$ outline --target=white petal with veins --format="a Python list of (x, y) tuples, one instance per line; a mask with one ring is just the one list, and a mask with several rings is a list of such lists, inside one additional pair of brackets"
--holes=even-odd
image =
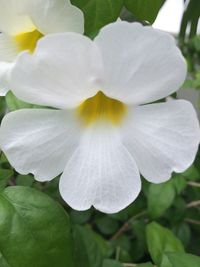
[(66, 111), (45, 110), (30, 110), (25, 109), (10, 113), (4, 117), (0, 131), (0, 145), (5, 154), (12, 165), (19, 173), (24, 174), (33, 173), (38, 181), (45, 181), (50, 180), (59, 175), (63, 171), (68, 160), (71, 156), (78, 144), (79, 140), (80, 130), (71, 113)]
[(106, 94), (111, 97), (117, 98), (126, 103), (131, 104), (142, 104), (152, 102), (167, 96), (179, 89), (186, 77), (186, 72), (187, 70), (186, 63), (179, 49), (176, 47), (174, 38), (168, 34), (152, 28), (148, 26), (145, 27), (138, 23), (117, 22), (109, 25), (103, 28), (95, 40), (95, 42), (100, 49), (103, 59), (104, 69), (106, 77), (105, 79), (104, 88)]
[(135, 159), (136, 162), (141, 174), (148, 180), (155, 183), (160, 183), (169, 179), (173, 171), (178, 172), (184, 172), (194, 161), (200, 140), (200, 134), (199, 123), (194, 108), (188, 101), (180, 100), (172, 100), (166, 103), (154, 104), (137, 107), (132, 109), (126, 124), (122, 131), (123, 139), (124, 144)]
[(97, 209), (103, 212), (110, 213), (116, 213), (133, 202), (138, 195), (141, 189), (141, 183), (138, 169), (134, 160), (128, 151), (122, 144), (117, 133), (114, 129), (110, 129), (109, 124), (105, 129), (97, 128), (92, 128), (82, 136), (82, 141), (80, 145), (76, 150), (72, 157), (69, 161), (63, 174), (60, 181), (60, 192), (65, 201), (73, 208), (79, 210), (84, 210), (89, 209), (92, 205)]

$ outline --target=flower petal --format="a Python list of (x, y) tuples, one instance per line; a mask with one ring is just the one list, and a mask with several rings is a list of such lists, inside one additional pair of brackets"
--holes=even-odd
[(15, 35), (19, 33), (31, 31), (35, 29), (35, 26), (28, 15), (23, 13), (24, 4), (28, 1), (22, 0), (1, 0), (0, 3), (1, 3), (0, 16), (0, 31), (2, 32), (12, 34), (10, 35)]
[(102, 68), (101, 65), (101, 58), (95, 45), (90, 39), (81, 35), (73, 33), (61, 33), (46, 36), (39, 41), (35, 53), (32, 55), (26, 52), (22, 53), (19, 57), (11, 73), (11, 87), (16, 96), (25, 101), (31, 103), (65, 109), (69, 107), (73, 107), (78, 105), (85, 99), (96, 94), (100, 87), (99, 86), (97, 77), (99, 77)]
[(0, 62), (0, 96), (5, 96), (6, 94), (9, 90), (9, 82), (8, 84), (9, 79), (8, 76), (9, 78), (9, 73), (12, 67), (12, 64), (7, 62)]
[(84, 33), (84, 17), (82, 11), (73, 5), (71, 4), (70, 0), (39, 0), (35, 1), (36, 0), (30, 2), (30, 6), (29, 13), (34, 23), (41, 33), (46, 34), (60, 32), (73, 32)]
[(170, 102), (142, 106), (135, 108), (130, 113), (131, 118), (127, 120), (126, 128), (123, 128), (124, 141), (123, 142), (129, 151), (135, 159), (141, 173), (147, 180), (156, 183), (160, 183), (169, 179), (173, 171), (178, 172), (182, 172), (188, 168), (193, 163), (198, 147), (200, 139), (200, 134), (199, 123), (193, 107), (188, 101), (180, 100), (171, 100)]
[(106, 81), (104, 85), (104, 89), (106, 94), (111, 97), (117, 98), (127, 103), (142, 104), (155, 101), (169, 95), (180, 87), (184, 81), (186, 76), (186, 63), (179, 50), (176, 46), (173, 37), (168, 34), (137, 23), (117, 22), (104, 27), (95, 40), (102, 53), (106, 77)]
[(109, 130), (107, 126), (104, 130), (93, 128), (86, 132), (82, 140), (81, 144), (75, 152), (68, 163), (60, 181), (60, 191), (63, 198), (72, 208), (79, 210), (84, 210), (89, 209), (92, 205), (99, 210), (106, 213), (114, 213), (120, 211), (134, 201), (141, 189), (141, 183), (138, 170), (134, 160), (126, 149), (121, 143), (118, 134), (113, 130)]
[(10, 36), (6, 34), (1, 33), (3, 34), (0, 34), (0, 61), (11, 62), (13, 62), (16, 57), (18, 53), (17, 45), (16, 44), (14, 41), (13, 37)]
[(8, 92), (9, 88), (7, 81), (8, 75), (8, 73), (12, 66), (11, 62), (13, 62), (17, 55), (18, 54), (17, 47), (13, 40), (13, 37), (10, 36), (2, 33), (1, 35), (0, 33), (0, 96), (4, 96)]
[(65, 111), (45, 110), (25, 110), (27, 109), (9, 113), (3, 120), (0, 132), (0, 145), (5, 154), (12, 165), (19, 173), (24, 174), (33, 173), (38, 181), (45, 181), (53, 179), (63, 171), (68, 159), (76, 148), (79, 137), (80, 130), (76, 128), (75, 121), (70, 113)]

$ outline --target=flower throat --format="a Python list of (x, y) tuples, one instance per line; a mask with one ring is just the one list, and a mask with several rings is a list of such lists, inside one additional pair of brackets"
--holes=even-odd
[(37, 29), (31, 32), (27, 32), (19, 34), (14, 38), (19, 50), (19, 52), (27, 50), (31, 53), (33, 53), (37, 44), (37, 41), (44, 36), (42, 35), (44, 34), (40, 33)]
[(100, 121), (106, 121), (116, 125), (120, 124), (123, 118), (126, 113), (126, 105), (119, 101), (118, 100), (107, 97), (103, 92), (99, 91), (96, 95), (84, 101), (77, 109), (77, 113), (78, 115), (86, 126), (90, 125), (95, 122)]

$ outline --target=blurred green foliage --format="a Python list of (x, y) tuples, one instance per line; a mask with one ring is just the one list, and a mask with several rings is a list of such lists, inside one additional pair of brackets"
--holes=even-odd
[[(136, 201), (127, 208), (117, 214), (106, 215), (93, 209), (82, 212), (72, 210), (62, 201), (58, 189), (59, 177), (48, 183), (39, 183), (34, 180), (32, 175), (20, 175), (14, 171), (3, 154), (0, 154), (0, 267), (128, 267), (200, 267), (200, 222), (200, 150), (195, 162), (187, 171), (181, 174), (174, 173), (171, 180), (159, 185), (151, 184), (144, 180), (141, 194)], [(153, 22), (164, 2), (160, 0), (72, 0), (73, 3), (83, 10), (85, 17), (85, 34), (93, 38), (104, 25), (114, 21), (122, 14), (123, 19)], [(200, 90), (200, 37), (196, 35), (197, 24), (200, 14), (200, 0), (190, 0), (183, 17), (179, 38), (180, 46), (187, 60), (189, 68), (189, 76), (185, 86)], [(20, 101), (11, 92), (5, 98), (0, 96), (0, 119), (6, 112), (24, 108), (34, 108), (36, 107)], [(186, 34), (189, 26), (189, 35)]]

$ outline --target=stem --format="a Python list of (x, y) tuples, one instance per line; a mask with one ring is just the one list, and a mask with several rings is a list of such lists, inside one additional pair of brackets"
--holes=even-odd
[(117, 247), (116, 252), (116, 260), (118, 261), (119, 260), (121, 248), (119, 247)]
[[(124, 263), (123, 266), (126, 267), (137, 267), (138, 265), (139, 264), (129, 263)], [(155, 264), (154, 267), (157, 267)]]
[(123, 266), (126, 267), (136, 267), (138, 265), (129, 263), (124, 263)]
[(195, 207), (200, 206), (200, 200), (196, 200), (198, 201), (193, 201), (189, 203), (188, 203), (186, 207), (188, 208), (192, 208)]
[(187, 184), (193, 187), (199, 187), (200, 189), (200, 183), (189, 181)]
[(135, 220), (138, 219), (147, 213), (146, 209), (145, 211), (143, 211), (139, 213), (132, 217), (122, 225), (122, 226), (113, 236), (110, 240), (112, 241), (116, 239), (122, 234), (130, 228), (130, 224)]
[(196, 225), (200, 225), (200, 221), (195, 220), (188, 218), (186, 218), (185, 221), (186, 222)]

